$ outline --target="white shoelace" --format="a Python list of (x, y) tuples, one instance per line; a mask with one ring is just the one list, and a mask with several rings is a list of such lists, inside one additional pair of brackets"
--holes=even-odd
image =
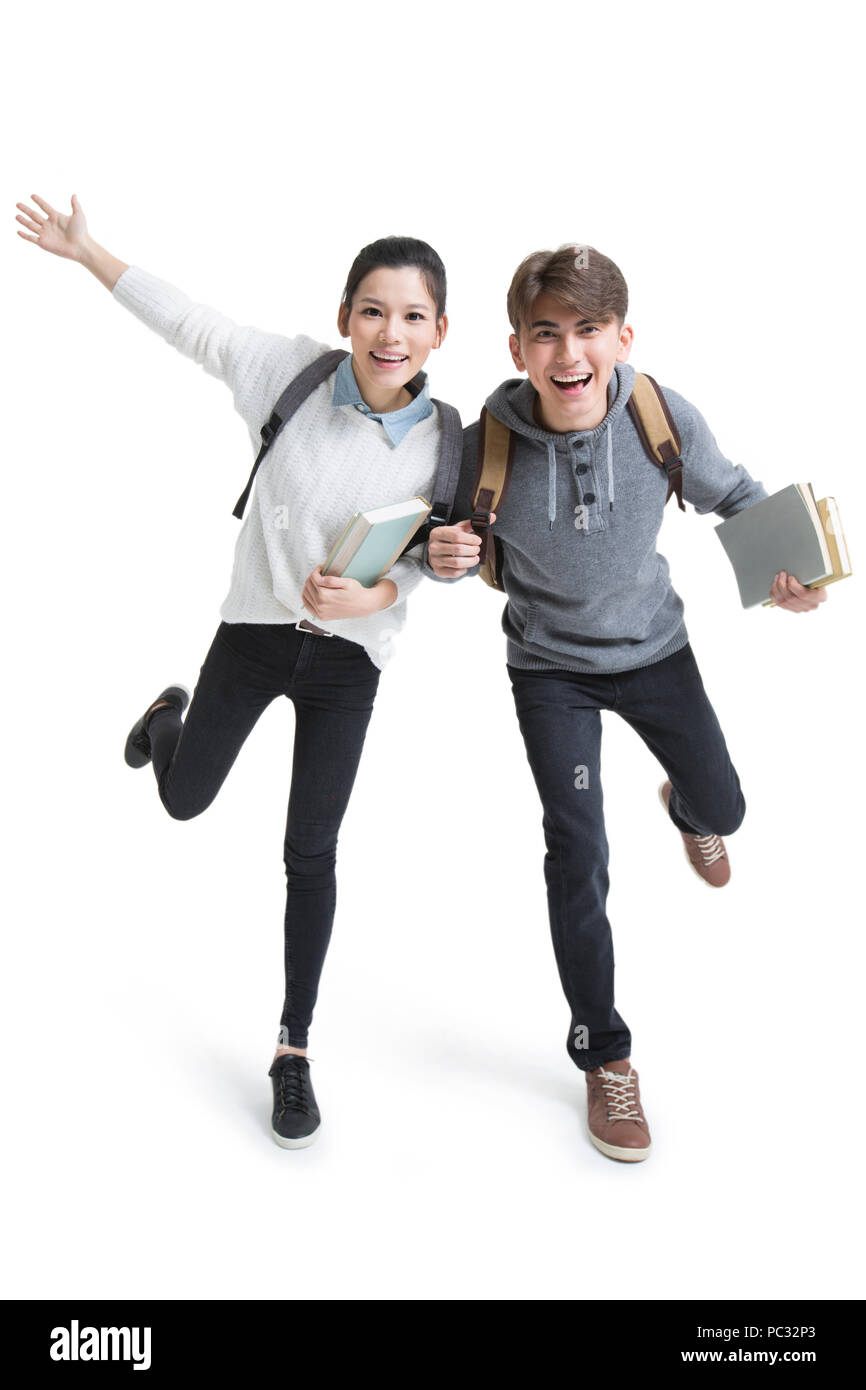
[(603, 1070), (600, 1080), (608, 1101), (611, 1119), (624, 1119), (642, 1122), (642, 1117), (637, 1107), (634, 1089), (635, 1083), (633, 1074), (607, 1072)]
[(717, 834), (701, 836), (696, 835), (692, 837), (697, 845), (705, 865), (709, 866), (720, 858), (725, 856), (725, 851)]

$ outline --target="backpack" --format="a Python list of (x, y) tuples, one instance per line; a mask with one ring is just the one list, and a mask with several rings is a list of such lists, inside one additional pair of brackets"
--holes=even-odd
[[(232, 515), (241, 520), (258, 469), (271, 445), (284, 426), (308, 397), (337, 367), (342, 360), (350, 355), (347, 350), (333, 349), (317, 358), (296, 376), (280, 395), (267, 422), (261, 428), (262, 445), (254, 463), (245, 488), (235, 505)], [(404, 547), (401, 555), (428, 538), (433, 527), (447, 523), (456, 489), (462, 457), (462, 425), (457, 409), (444, 402), (431, 398), (440, 415), (442, 431), (439, 462), (434, 484), (432, 511)], [(405, 385), (414, 398), (424, 388), (420, 372)]]
[[(483, 538), (479, 553), (480, 577), (492, 588), (502, 592), (502, 546), (495, 533), (489, 530), (490, 514), (498, 510), (506, 496), (512, 472), (515, 441), (512, 431), (489, 413), (485, 407), (481, 412), (479, 423), (478, 464), (473, 490), (472, 530)], [(682, 498), (682, 473), (681, 440), (663, 393), (653, 378), (645, 374), (636, 374), (627, 407), (649, 460), (667, 474), (668, 488), (665, 504), (675, 493), (680, 510), (686, 510)], [(492, 537), (494, 545), (487, 544)]]

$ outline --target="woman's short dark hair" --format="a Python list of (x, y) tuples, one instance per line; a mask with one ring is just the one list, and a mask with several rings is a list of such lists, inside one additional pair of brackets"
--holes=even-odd
[(370, 272), (381, 267), (391, 268), (416, 267), (421, 274), (428, 292), (435, 304), (437, 321), (445, 315), (447, 283), (444, 264), (434, 249), (426, 242), (408, 237), (388, 236), (365, 246), (357, 255), (350, 269), (342, 297), (342, 302), (347, 313), (351, 310), (353, 300), (362, 279)]

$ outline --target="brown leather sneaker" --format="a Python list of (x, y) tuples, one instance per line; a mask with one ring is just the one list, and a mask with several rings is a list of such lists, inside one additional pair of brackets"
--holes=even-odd
[(606, 1062), (595, 1070), (586, 1072), (588, 1119), (588, 1128), (591, 1141), (606, 1156), (622, 1161), (635, 1162), (648, 1158), (651, 1149), (651, 1140), (647, 1122), (641, 1106), (637, 1073), (631, 1066), (629, 1059)]
[[(691, 834), (680, 831), (690, 865), (701, 879), (710, 886), (717, 887), (725, 886), (730, 878), (730, 865), (723, 839), (716, 834), (706, 835)], [(659, 796), (667, 812), (673, 784), (667, 780), (659, 789)]]

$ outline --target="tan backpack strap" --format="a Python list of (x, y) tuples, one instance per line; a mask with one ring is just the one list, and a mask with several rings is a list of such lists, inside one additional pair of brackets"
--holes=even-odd
[(681, 439), (661, 389), (651, 376), (637, 372), (627, 406), (645, 451), (652, 462), (666, 473), (668, 480), (667, 504), (672, 494), (676, 495), (679, 508), (685, 510), (682, 495), (682, 474)]
[(479, 417), (478, 464), (472, 493), (473, 499), (472, 530), (483, 538), (478, 557), (482, 567), (487, 562), (490, 516), (502, 503), (506, 497), (513, 467), (514, 438), (511, 430), (490, 414), (484, 406)]

